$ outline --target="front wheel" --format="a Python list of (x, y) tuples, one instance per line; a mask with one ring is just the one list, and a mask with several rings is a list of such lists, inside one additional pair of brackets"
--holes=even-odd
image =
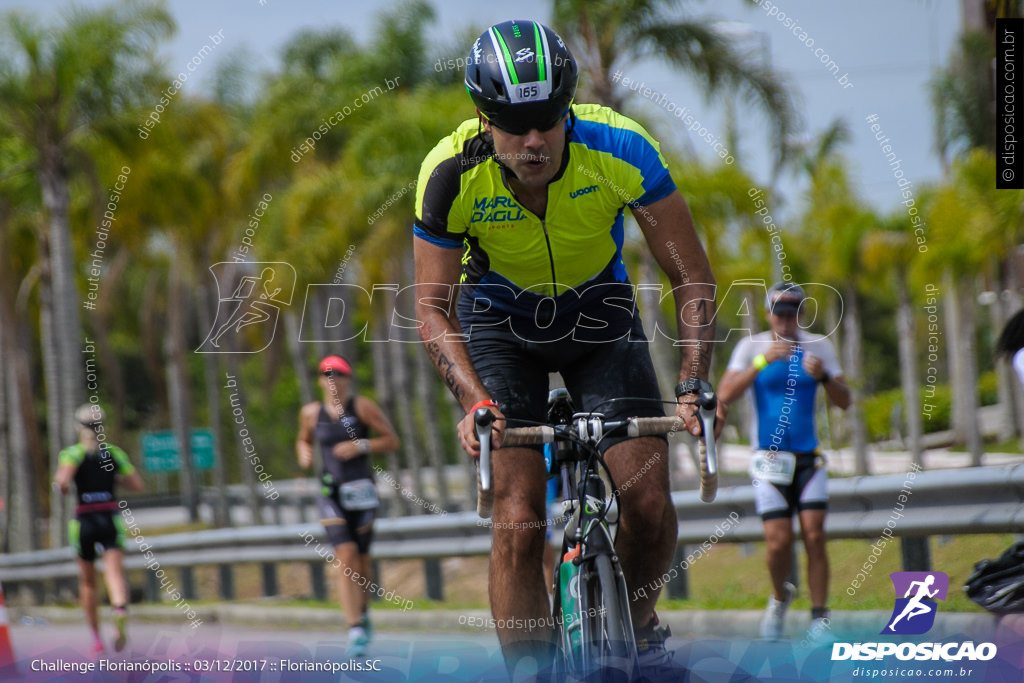
[(598, 555), (586, 563), (587, 569), (583, 574), (581, 589), (580, 617), (582, 622), (582, 659), (591, 671), (599, 672), (598, 681), (620, 681), (631, 680), (638, 670), (636, 643), (632, 625), (626, 584), (620, 568), (609, 555)]

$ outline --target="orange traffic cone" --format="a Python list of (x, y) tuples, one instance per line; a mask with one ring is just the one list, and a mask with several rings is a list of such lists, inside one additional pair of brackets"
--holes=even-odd
[(5, 604), (3, 593), (2, 584), (0, 584), (0, 669), (6, 668), (12, 665), (14, 661), (14, 657), (10, 637), (8, 613)]

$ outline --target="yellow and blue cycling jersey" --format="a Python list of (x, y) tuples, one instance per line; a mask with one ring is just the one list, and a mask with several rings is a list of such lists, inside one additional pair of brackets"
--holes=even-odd
[[(430, 152), (422, 164), (417, 190), (414, 235), (440, 247), (463, 250), (462, 296), (458, 305), (461, 324), (491, 324), (511, 318), (537, 322), (540, 328), (556, 336), (577, 323), (582, 313), (601, 322), (597, 327), (628, 329), (634, 314), (621, 305), (608, 305), (610, 298), (632, 300), (632, 291), (622, 259), (624, 208), (649, 205), (671, 194), (676, 188), (656, 141), (638, 124), (606, 107), (595, 105), (575, 105), (575, 117), (559, 171), (549, 185), (546, 215), (543, 220), (519, 204), (509, 187), (505, 168), (493, 158), (493, 147), (475, 119), (465, 121)], [(547, 324), (542, 320), (545, 300), (549, 311)]]

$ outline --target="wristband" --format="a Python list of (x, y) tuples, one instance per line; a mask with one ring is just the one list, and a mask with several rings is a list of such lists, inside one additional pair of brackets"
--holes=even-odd
[(760, 354), (755, 356), (752, 362), (753, 367), (755, 367), (759, 372), (765, 368), (769, 364), (765, 355), (764, 354)]
[(830, 375), (827, 371), (823, 371), (822, 377), (818, 380), (822, 385), (829, 383), (831, 379)]
[(369, 454), (371, 451), (370, 443), (369, 440), (364, 438), (365, 439), (359, 439), (357, 443), (358, 447), (360, 453), (365, 454)]
[(477, 403), (471, 408), (469, 412), (470, 414), (475, 413), (478, 408), (484, 407), (488, 407), (499, 408), (498, 403), (492, 399), (485, 399), (487, 400), (482, 400)]

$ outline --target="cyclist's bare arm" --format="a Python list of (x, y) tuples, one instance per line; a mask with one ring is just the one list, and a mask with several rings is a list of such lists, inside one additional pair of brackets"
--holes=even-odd
[[(472, 417), (468, 413), (479, 401), (492, 399), (474, 371), (465, 344), (456, 337), (462, 334), (456, 315), (456, 292), (461, 273), (461, 251), (439, 247), (416, 237), (414, 244), (416, 287), (416, 319), (420, 323), (419, 333), (427, 352), (449, 389), (468, 415), (458, 425), (460, 441), (464, 450), (473, 457), (480, 455)], [(501, 423), (496, 423), (492, 435), (492, 445), (496, 448), (500, 446)], [(501, 415), (496, 408), (491, 411)]]
[[(715, 294), (716, 282), (704, 249), (695, 231), (689, 210), (684, 198), (677, 190), (670, 195), (647, 206), (634, 208), (633, 213), (657, 262), (668, 277), (674, 295), (678, 340), (683, 342), (679, 378), (680, 382), (694, 377), (707, 380), (715, 335)], [(686, 422), (687, 429), (694, 434), (701, 433), (694, 407), (682, 407), (678, 413)], [(716, 432), (720, 433), (724, 423), (727, 406), (719, 400)]]
[(313, 402), (306, 405), (301, 409), (299, 417), (299, 430), (295, 446), (298, 463), (305, 470), (313, 465), (313, 439), (315, 423), (320, 406), (319, 402)]

